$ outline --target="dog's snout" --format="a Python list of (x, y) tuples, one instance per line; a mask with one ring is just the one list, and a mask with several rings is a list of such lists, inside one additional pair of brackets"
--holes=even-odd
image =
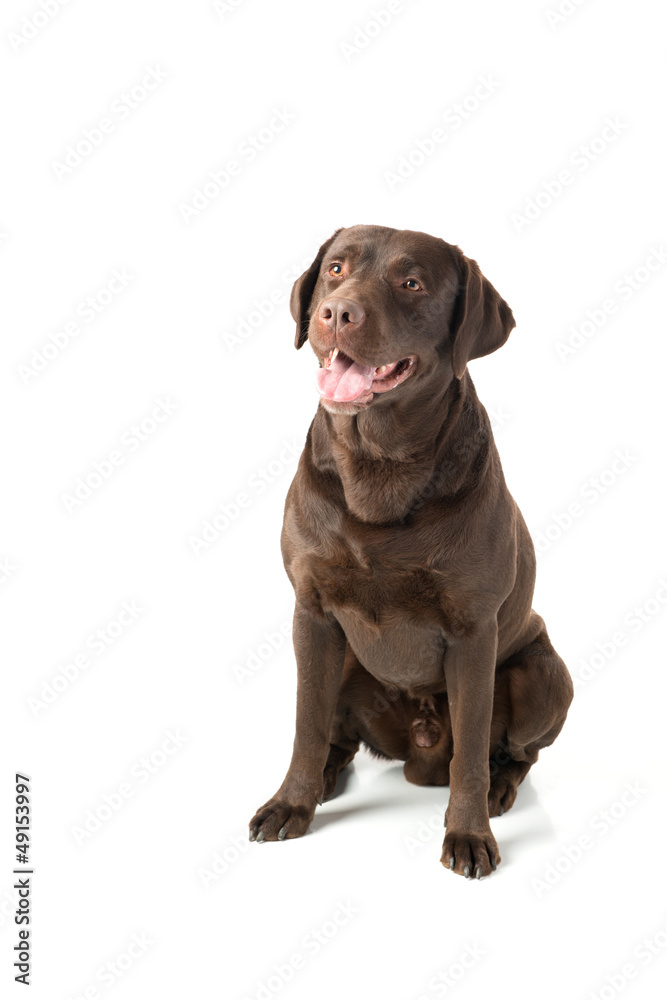
[(337, 297), (330, 297), (321, 304), (319, 310), (319, 319), (335, 333), (340, 331), (350, 324), (355, 325), (361, 324), (365, 317), (365, 312), (362, 306), (353, 300)]

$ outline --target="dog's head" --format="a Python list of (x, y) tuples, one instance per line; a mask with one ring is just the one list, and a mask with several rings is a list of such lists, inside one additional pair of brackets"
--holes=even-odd
[(317, 381), (323, 405), (333, 412), (353, 414), (371, 405), (383, 405), (394, 392), (411, 393), (421, 379), (462, 379), (468, 361), (492, 353), (506, 341), (515, 324), (511, 309), (481, 272), (476, 262), (467, 258), (457, 247), (424, 233), (374, 226), (356, 226), (339, 230), (321, 246), (313, 263), (294, 283), (289, 306), (297, 327), (295, 345), (298, 349), (309, 339), (321, 365)]

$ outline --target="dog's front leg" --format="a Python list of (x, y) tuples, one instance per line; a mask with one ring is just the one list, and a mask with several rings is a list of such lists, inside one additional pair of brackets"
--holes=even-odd
[(297, 837), (306, 833), (323, 794), (323, 774), (330, 747), (330, 735), (340, 686), (346, 643), (342, 628), (333, 617), (315, 617), (297, 603), (294, 616), (293, 638), (298, 670), (296, 728), (292, 759), (283, 783), (273, 798), (259, 809), (249, 824), (250, 840), (264, 841)]
[(497, 643), (497, 626), (495, 620), (477, 629), (473, 635), (453, 642), (448, 648), (445, 657), (445, 673), (453, 737), (453, 755), (450, 767), (450, 798), (445, 818), (446, 832), (441, 860), (444, 865), (460, 875), (479, 878), (495, 869), (500, 860), (497, 843), (490, 829), (488, 805), (488, 794), (490, 781), (489, 752)]

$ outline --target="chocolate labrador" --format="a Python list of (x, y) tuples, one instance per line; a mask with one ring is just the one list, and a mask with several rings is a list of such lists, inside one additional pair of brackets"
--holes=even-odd
[(405, 777), (416, 784), (451, 785), (441, 863), (458, 874), (480, 878), (495, 869), (501, 858), (488, 820), (513, 806), (519, 786), (542, 748), (552, 744), (562, 727), (574, 692), (569, 672), (551, 644), (543, 620), (531, 607), (535, 575), (534, 548), (525, 523), (506, 485), (486, 410), (479, 401), (466, 364), (503, 346), (515, 324), (511, 310), (476, 265), (455, 246), (422, 233), (375, 226), (356, 226), (336, 231), (294, 285), (290, 301), (298, 349), (309, 339), (318, 360), (317, 387), (321, 398), (286, 502), (282, 541), (283, 559), (296, 596), (293, 635), (298, 673), (296, 734), (291, 764), (281, 787), (250, 821), (250, 839), (258, 842), (296, 837), (307, 833), (317, 805), (333, 793), (339, 772), (352, 760), (361, 743), (379, 757), (404, 761)]

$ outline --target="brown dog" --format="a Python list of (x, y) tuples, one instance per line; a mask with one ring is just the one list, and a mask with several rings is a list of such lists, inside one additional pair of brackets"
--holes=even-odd
[(372, 226), (337, 230), (293, 287), (290, 306), (297, 325), (296, 348), (309, 339), (321, 365), (317, 379), (321, 400), (287, 498), (282, 539), (284, 563), (296, 595), (293, 635), (298, 671), (297, 716), (293, 758), (281, 788), (250, 820), (250, 839), (260, 841), (298, 837), (307, 831), (317, 804), (333, 793), (338, 775), (363, 743), (376, 755), (405, 761), (405, 778), (418, 784), (451, 785), (441, 863), (465, 877), (488, 875), (501, 859), (488, 819), (509, 809), (540, 749), (551, 744), (562, 728), (574, 690), (568, 671), (550, 643), (543, 621), (531, 608), (535, 574), (535, 552), (524, 521), (506, 486), (488, 418), (467, 371), (467, 362), (499, 349), (515, 325), (511, 310), (472, 261), (454, 246), (422, 233)]

